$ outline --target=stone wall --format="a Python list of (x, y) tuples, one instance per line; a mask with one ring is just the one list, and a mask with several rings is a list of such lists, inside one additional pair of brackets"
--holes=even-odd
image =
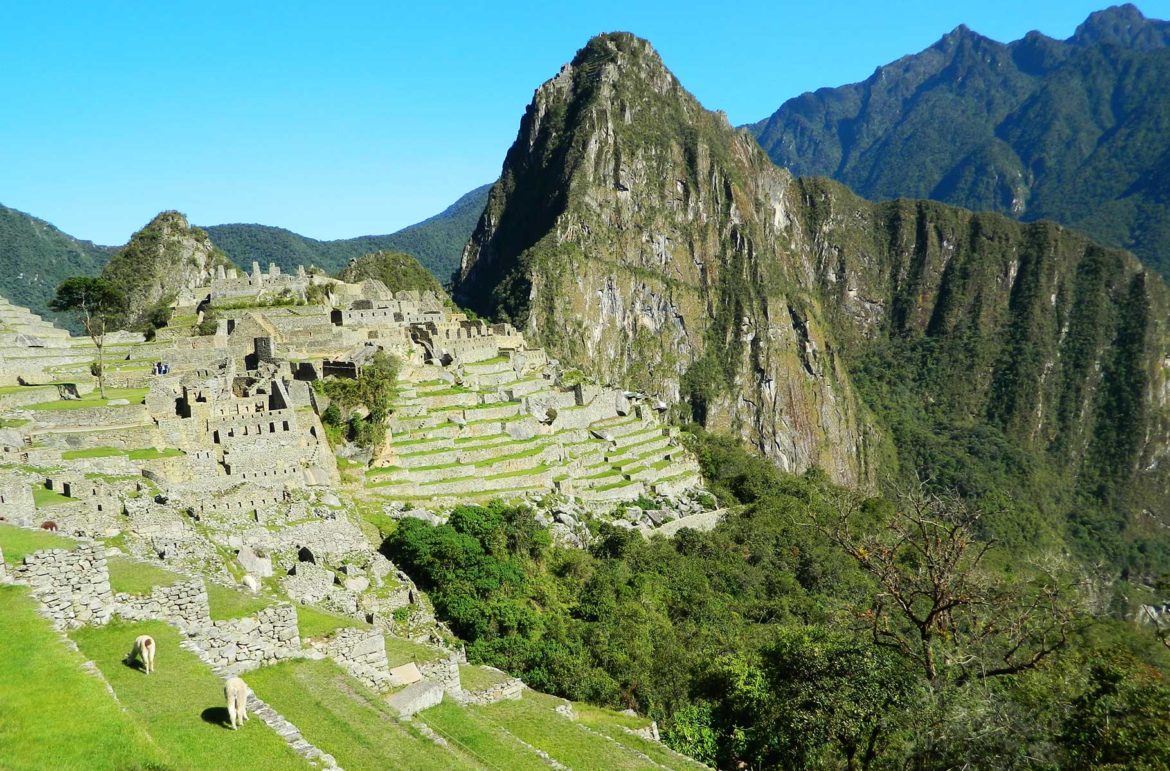
[(184, 627), (211, 624), (208, 595), (202, 578), (190, 581), (177, 583), (170, 586), (155, 586), (149, 596), (140, 596), (121, 593), (116, 595), (117, 615), (130, 620), (157, 619), (177, 623)]
[(73, 550), (59, 549), (42, 550), (26, 556), (13, 572), (13, 579), (30, 585), (31, 595), (42, 603), (47, 614), (58, 628), (71, 629), (86, 625), (104, 625), (111, 619), (114, 599), (109, 580), (107, 562), (98, 545), (93, 543), (82, 543)]
[(417, 666), (424, 679), (438, 684), (447, 692), (453, 695), (458, 694), (462, 691), (459, 667), (459, 658), (453, 654), (447, 658), (428, 662), (418, 663)]
[(284, 659), (299, 656), (301, 648), (295, 608), (288, 604), (279, 604), (260, 611), (256, 616), (215, 622), (193, 633), (194, 640), (202, 651), (204, 660), (222, 671), (238, 674)]
[(522, 696), (525, 685), (519, 678), (509, 678), (475, 691), (463, 691), (462, 702), (480, 705), (486, 705), (505, 700), (519, 700)]
[(381, 632), (377, 630), (353, 628), (344, 628), (337, 631), (325, 644), (325, 652), (350, 674), (376, 690), (384, 690), (390, 686), (389, 666), (385, 646), (385, 640)]

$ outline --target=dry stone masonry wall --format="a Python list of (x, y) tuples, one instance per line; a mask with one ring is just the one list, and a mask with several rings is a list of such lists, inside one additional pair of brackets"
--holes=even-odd
[(91, 542), (81, 544), (73, 550), (61, 549), (42, 550), (26, 556), (14, 572), (14, 579), (29, 586), (32, 596), (41, 602), (47, 614), (58, 628), (71, 629), (86, 625), (105, 625), (113, 616), (114, 600), (110, 585), (107, 562), (100, 546)]

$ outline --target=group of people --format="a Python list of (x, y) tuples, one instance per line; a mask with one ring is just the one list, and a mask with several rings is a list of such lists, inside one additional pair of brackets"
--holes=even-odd
[(169, 364), (164, 362), (158, 361), (153, 364), (152, 371), (152, 375), (164, 375), (169, 374)]

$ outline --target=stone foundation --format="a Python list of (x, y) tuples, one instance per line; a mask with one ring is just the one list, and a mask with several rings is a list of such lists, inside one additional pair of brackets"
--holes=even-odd
[(56, 627), (62, 629), (72, 629), (86, 625), (104, 625), (111, 619), (114, 602), (106, 559), (95, 543), (84, 543), (72, 550), (60, 549), (41, 550), (27, 556), (13, 572), (13, 579), (29, 585), (31, 595), (40, 602)]

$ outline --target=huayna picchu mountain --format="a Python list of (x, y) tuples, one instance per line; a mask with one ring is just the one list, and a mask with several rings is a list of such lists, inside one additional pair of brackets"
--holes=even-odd
[(705, 111), (671, 74), (648, 43), (624, 32), (598, 36), (535, 94), (464, 257), (454, 297), (481, 314), (509, 319), (556, 356), (608, 382), (626, 382), (665, 398), (682, 397), (702, 424), (733, 430), (781, 466), (796, 471), (818, 465), (837, 481), (868, 484), (897, 471), (917, 471), (970, 493), (1012, 492), (1053, 522), (1076, 511), (1094, 511), (1075, 526), (1122, 549), (1121, 533), (1139, 510), (1170, 520), (1170, 343), (1167, 287), (1132, 257), (1050, 223), (1021, 224), (995, 214), (977, 214), (932, 202), (869, 203), (829, 180), (797, 179), (772, 163), (747, 131), (733, 129), (722, 115)]
[(998, 211), (1026, 221), (1050, 219), (1084, 230), (1103, 243), (1131, 249), (1148, 264), (1170, 277), (1170, 157), (1166, 151), (1170, 137), (1170, 22), (1147, 19), (1131, 4), (1093, 13), (1068, 40), (1054, 40), (1036, 31), (1005, 45), (960, 25), (926, 50), (880, 67), (865, 82), (819, 90), (787, 100), (772, 116), (749, 127), (775, 162), (799, 175), (830, 176), (873, 200), (907, 197), (932, 198), (975, 210)]

